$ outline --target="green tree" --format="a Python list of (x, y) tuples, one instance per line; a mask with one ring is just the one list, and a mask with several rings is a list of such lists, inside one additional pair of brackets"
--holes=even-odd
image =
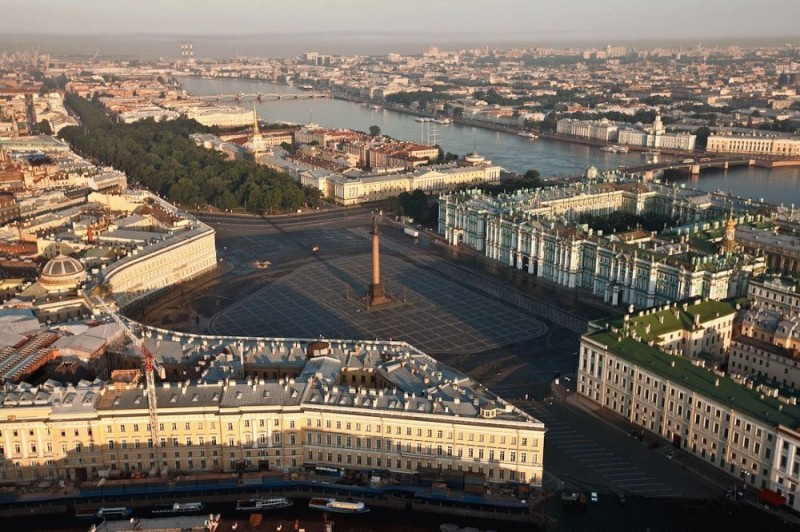
[(539, 180), (540, 178), (540, 174), (537, 170), (533, 169), (528, 169), (525, 173), (523, 177), (524, 179), (533, 181), (534, 180)]
[(192, 120), (184, 119), (158, 123), (150, 119), (131, 124), (113, 124), (101, 110), (99, 105), (71, 94), (66, 94), (66, 105), (81, 118), (81, 126), (63, 128), (58, 135), (71, 144), (78, 153), (126, 172), (131, 181), (192, 208), (209, 203), (225, 209), (239, 208), (243, 204), (248, 211), (257, 213), (295, 210), (307, 201), (305, 192), (290, 176), (247, 161), (228, 161), (222, 154), (197, 146), (188, 136), (193, 133), (208, 132), (209, 129)]
[(710, 127), (702, 126), (695, 131), (696, 139), (696, 149), (705, 149), (707, 146), (708, 137), (710, 136), (711, 132)]
[(390, 196), (384, 200), (383, 205), (383, 210), (386, 212), (390, 212), (395, 214), (401, 217), (404, 213), (403, 207), (398, 196)]
[(46, 120), (42, 119), (36, 126), (36, 130), (39, 134), (44, 135), (52, 135), (53, 133), (50, 123)]
[(369, 127), (369, 132), (370, 136), (375, 137), (380, 136), (381, 134), (381, 129), (378, 125), (373, 125)]
[(224, 190), (218, 197), (217, 206), (221, 209), (226, 210), (230, 210), (234, 209), (239, 205), (232, 193), (228, 190)]

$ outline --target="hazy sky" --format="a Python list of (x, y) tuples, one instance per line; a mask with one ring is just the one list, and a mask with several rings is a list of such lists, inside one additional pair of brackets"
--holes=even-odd
[(503, 48), (519, 46), (631, 44), (648, 48), (670, 40), (670, 44), (763, 43), (776, 44), (800, 42), (800, 0), (259, 0), (0, 0), (0, 50), (35, 49), (54, 54), (123, 57), (176, 57), (181, 39), (192, 39), (196, 58), (237, 56), (290, 57), (306, 51), (340, 54), (418, 53), (431, 44), (450, 49), (483, 46)]
[(502, 37), (514, 39), (598, 39), (617, 40), (650, 39), (722, 39), (742, 37), (800, 37), (800, 0), (281, 0), (0, 0), (0, 33), (118, 34), (222, 35), (298, 33), (348, 34), (351, 38), (363, 32)]

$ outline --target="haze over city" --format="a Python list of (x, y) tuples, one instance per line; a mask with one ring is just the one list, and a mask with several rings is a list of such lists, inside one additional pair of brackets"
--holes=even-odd
[[(611, 42), (645, 46), (667, 43), (696, 44), (779, 43), (798, 35), (799, 3), (792, 0), (678, 0), (670, 2), (644, 2), (633, 0), (584, 0), (523, 2), (514, 0), (483, 1), (473, 0), (409, 0), (398, 2), (364, 0), (272, 2), (244, 0), (221, 2), (207, 0), (167, 2), (144, 0), (126, 2), (7, 0), (0, 9), (0, 48), (53, 44), (61, 53), (92, 53), (99, 48), (106, 54), (153, 56), (174, 53), (174, 40), (193, 37), (199, 57), (223, 57), (235, 55), (293, 55), (311, 48), (327, 53), (355, 53), (418, 52), (428, 45), (471, 46), (534, 46), (575, 43), (601, 45)], [(35, 24), (26, 24), (26, 31), (21, 33), (19, 22), (29, 20), (35, 12)]]

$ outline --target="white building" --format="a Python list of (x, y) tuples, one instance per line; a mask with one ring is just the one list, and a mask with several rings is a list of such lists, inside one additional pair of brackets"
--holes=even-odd
[(778, 311), (782, 313), (791, 314), (800, 313), (800, 295), (797, 291), (798, 286), (798, 282), (793, 278), (763, 275), (749, 280), (748, 285), (747, 297), (756, 304), (761, 307)]
[(581, 138), (599, 140), (605, 142), (613, 142), (617, 140), (618, 125), (611, 122), (604, 118), (598, 121), (593, 121), (569, 119), (558, 120), (556, 132), (559, 134)]
[(624, 127), (619, 130), (618, 137), (618, 144), (623, 145), (645, 147), (653, 149), (662, 149), (692, 151), (695, 149), (696, 135), (680, 132), (672, 133), (668, 133), (662, 124), (660, 115), (656, 115), (654, 124), (650, 127), (644, 129), (629, 127)]
[(464, 186), (485, 184), (499, 182), (501, 167), (493, 164), (477, 154), (468, 154), (456, 165), (423, 166), (411, 172), (391, 174), (350, 177), (331, 173), (315, 173), (313, 177), (308, 177), (303, 183), (317, 186), (323, 193), (323, 197), (329, 198), (341, 205), (352, 205), (381, 200), (407, 192), (411, 192), (418, 189), (428, 192), (441, 192)]
[(252, 124), (254, 120), (254, 112), (236, 107), (191, 107), (186, 110), (186, 114), (187, 118), (195, 120), (204, 126), (227, 128), (244, 127)]
[[(696, 201), (696, 196), (681, 196), (676, 189), (668, 189), (656, 184), (593, 183), (542, 190), (519, 191), (512, 195), (495, 197), (475, 191), (464, 191), (440, 197), (439, 231), (451, 245), (465, 244), (506, 265), (571, 288), (586, 288), (612, 305), (632, 305), (643, 308), (696, 296), (718, 299), (745, 294), (747, 277), (764, 272), (764, 258), (738, 253), (731, 253), (710, 242), (705, 250), (693, 249), (686, 241), (660, 237), (648, 232), (632, 230), (626, 233), (605, 235), (575, 223), (582, 212), (600, 216), (621, 211), (635, 214), (664, 213), (692, 220), (709, 215), (713, 209)], [(709, 228), (720, 228), (721, 220), (708, 223)]]

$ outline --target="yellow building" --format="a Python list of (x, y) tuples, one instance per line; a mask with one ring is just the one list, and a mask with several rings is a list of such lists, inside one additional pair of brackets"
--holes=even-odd
[(727, 377), (720, 371), (705, 368), (702, 360), (691, 360), (681, 356), (668, 354), (654, 344), (634, 337), (615, 327), (609, 327), (584, 334), (581, 339), (577, 385), (578, 393), (627, 419), (631, 424), (643, 428), (728, 474), (739, 483), (745, 483), (756, 490), (770, 489), (785, 497), (786, 504), (795, 510), (800, 509), (800, 498), (794, 498), (800, 479), (800, 413), (796, 395), (769, 385), (756, 383), (740, 376)]
[(150, 232), (130, 230), (119, 230), (100, 233), (97, 237), (98, 241), (129, 250), (127, 256), (113, 263), (101, 272), (101, 278), (120, 307), (125, 307), (157, 291), (191, 279), (214, 268), (217, 264), (215, 241), (215, 232), (212, 228), (185, 214), (180, 213), (171, 205), (148, 192), (141, 192), (134, 202), (117, 198), (121, 210), (131, 210), (144, 204), (153, 205), (147, 211), (151, 213), (151, 220), (160, 221), (155, 229), (163, 232)]
[(793, 157), (800, 156), (800, 139), (783, 137), (767, 133), (748, 135), (712, 135), (708, 137), (706, 152), (716, 153), (734, 153)]
[[(149, 471), (154, 468), (186, 471), (226, 471), (256, 468), (285, 471), (319, 465), (353, 470), (386, 469), (399, 476), (427, 468), (482, 473), (487, 482), (519, 481), (541, 486), (545, 429), (542, 423), (495, 396), (464, 375), (402, 342), (372, 342), (362, 345), (348, 341), (313, 342), (288, 339), (200, 337), (172, 332), (172, 340), (180, 344), (194, 361), (201, 351), (218, 354), (206, 358), (202, 381), (160, 384), (157, 390), (160, 440), (156, 446), (150, 438), (147, 400), (142, 387), (85, 382), (66, 387), (50, 382), (35, 388), (25, 384), (0, 388), (0, 403), (4, 411), (0, 423), (0, 479), (94, 478), (101, 469)], [(237, 381), (219, 376), (236, 372), (238, 355), (250, 373), (269, 374), (265, 368), (291, 366), (294, 377), (267, 380), (255, 377)]]

